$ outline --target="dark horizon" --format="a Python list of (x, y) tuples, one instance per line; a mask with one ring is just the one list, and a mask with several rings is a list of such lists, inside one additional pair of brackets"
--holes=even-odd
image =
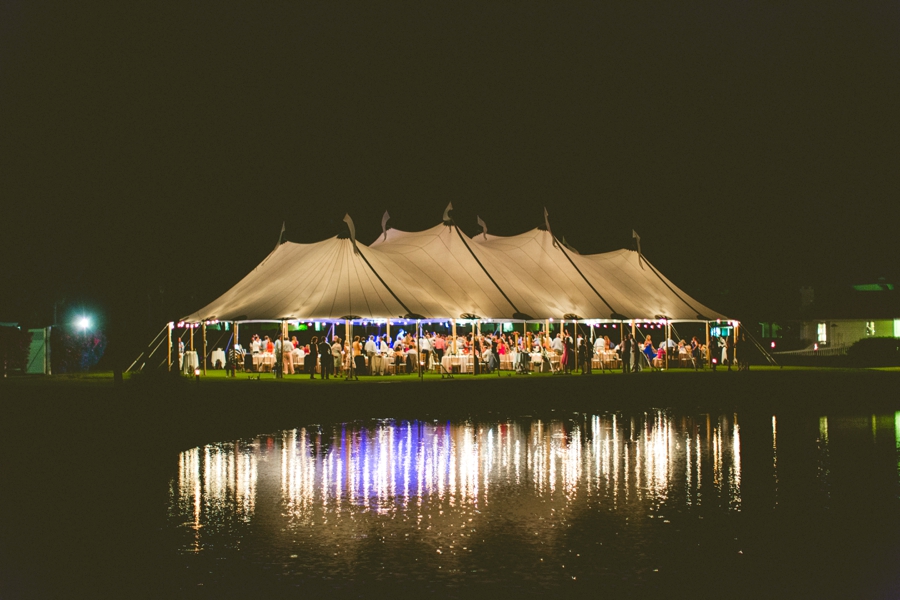
[(701, 2), (678, 6), (610, 7), (573, 3), (292, 6), (251, 7), (169, 3), (76, 10), (64, 4), (5, 2), (0, 9), (0, 113), (3, 210), (1, 320), (40, 321), (51, 318), (54, 302), (134, 319), (156, 301), (171, 320), (203, 305), (233, 285), (273, 249), (283, 221), (289, 241), (312, 242), (342, 233), (344, 212), (353, 216), (361, 242), (376, 239), (385, 209), (394, 228), (417, 231), (438, 224), (446, 203), (453, 202), (456, 222), (472, 236), (479, 215), (495, 235), (513, 235), (542, 225), (545, 205), (555, 234), (585, 254), (633, 247), (631, 229), (640, 233), (643, 252), (660, 271), (700, 301), (737, 318), (781, 314), (798, 303), (800, 285), (826, 286), (899, 279), (893, 227), (898, 221), (900, 7), (891, 3), (803, 6)]

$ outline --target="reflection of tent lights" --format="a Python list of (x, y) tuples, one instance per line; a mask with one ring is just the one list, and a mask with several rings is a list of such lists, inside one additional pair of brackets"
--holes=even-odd
[[(406, 511), (413, 517), (443, 518), (445, 526), (461, 517), (479, 520), (477, 508), (485, 507), (495, 490), (517, 485), (526, 493), (530, 487), (539, 505), (554, 497), (564, 505), (584, 500), (587, 495), (651, 507), (682, 497), (688, 507), (698, 501), (702, 481), (705, 498), (718, 496), (730, 510), (740, 510), (741, 495), (740, 432), (737, 424), (727, 415), (714, 424), (708, 436), (693, 423), (683, 425), (661, 410), (638, 417), (637, 423), (619, 417), (594, 415), (581, 424), (573, 421), (540, 421), (485, 424), (380, 421), (368, 427), (336, 425), (332, 430), (299, 428), (271, 438), (200, 447), (181, 453), (171, 509), (193, 529), (191, 544), (201, 545), (207, 535), (218, 535), (233, 516), (247, 523), (255, 516), (258, 501), (272, 502), (269, 493), (258, 495), (259, 489), (280, 488), (284, 522), (276, 524), (284, 531), (316, 523), (324, 516), (338, 528), (357, 528), (358, 512), (339, 514), (348, 503), (374, 514), (394, 516)], [(707, 491), (707, 477), (718, 483)], [(547, 517), (559, 518), (559, 510)]]

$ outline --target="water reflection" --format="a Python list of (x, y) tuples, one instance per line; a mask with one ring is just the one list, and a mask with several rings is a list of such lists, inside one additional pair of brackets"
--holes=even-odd
[(171, 491), (170, 516), (191, 533), (182, 548), (196, 553), (213, 537), (253, 521), (261, 503), (276, 514), (273, 527), (288, 530), (326, 524), (355, 530), (366, 518), (366, 514), (414, 524), (417, 531), (431, 531), (427, 542), (441, 552), (460, 549), (435, 538), (462, 532), (463, 528), (511, 508), (550, 529), (562, 525), (571, 511), (597, 505), (613, 511), (635, 507), (652, 514), (664, 506), (688, 509), (710, 503), (732, 512), (741, 510), (741, 437), (737, 415), (672, 416), (660, 411), (625, 417), (618, 415), (581, 415), (569, 420), (516, 420), (500, 423), (392, 421), (296, 429), (245, 443), (217, 444), (182, 452)]

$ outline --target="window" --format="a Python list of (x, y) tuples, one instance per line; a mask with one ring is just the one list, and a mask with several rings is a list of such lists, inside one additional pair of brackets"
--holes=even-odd
[(823, 344), (827, 343), (827, 323), (818, 323), (817, 328), (817, 339), (818, 343)]
[(873, 321), (869, 321), (871, 322), (866, 322), (866, 336), (874, 336), (875, 334), (875, 322)]

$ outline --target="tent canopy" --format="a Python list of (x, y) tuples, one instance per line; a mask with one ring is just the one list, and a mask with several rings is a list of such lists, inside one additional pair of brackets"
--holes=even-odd
[(369, 246), (338, 236), (312, 244), (282, 243), (236, 285), (208, 305), (181, 320), (191, 323), (209, 320), (231, 321), (381, 319), (436, 319), (476, 318), (500, 321), (520, 321), (549, 319), (614, 320), (642, 319), (710, 320), (727, 318), (696, 301), (659, 273), (648, 261), (630, 249), (584, 256), (565, 248), (549, 231), (539, 228), (516, 236), (502, 237), (480, 234), (470, 239), (450, 220), (424, 231), (408, 232), (390, 229)]

